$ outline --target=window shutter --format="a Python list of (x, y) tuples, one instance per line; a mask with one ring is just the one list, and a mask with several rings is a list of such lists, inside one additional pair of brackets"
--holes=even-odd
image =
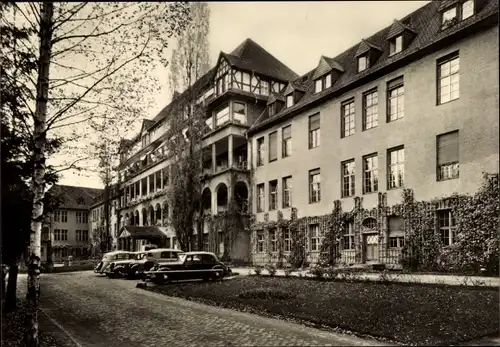
[(392, 80), (387, 83), (387, 89), (389, 90), (400, 86), (403, 85), (404, 81), (403, 76), (401, 76)]
[(459, 144), (458, 131), (454, 131), (449, 133), (438, 136), (437, 141), (437, 157), (438, 165), (441, 165), (449, 163), (458, 162), (459, 160)]
[(320, 128), (320, 115), (319, 113), (309, 117), (309, 127), (310, 131), (312, 131)]

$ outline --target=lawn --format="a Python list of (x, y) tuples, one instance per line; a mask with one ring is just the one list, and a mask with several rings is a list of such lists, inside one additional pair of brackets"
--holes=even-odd
[(197, 300), (214, 305), (295, 320), (316, 325), (341, 330), (346, 330), (359, 335), (371, 336), (405, 344), (430, 345), (449, 345), (467, 341), (499, 332), (499, 295), (498, 288), (473, 288), (412, 284), (390, 284), (355, 282), (334, 282), (297, 278), (245, 276), (221, 282), (201, 282), (175, 283), (163, 286), (148, 287), (149, 290), (168, 295)]

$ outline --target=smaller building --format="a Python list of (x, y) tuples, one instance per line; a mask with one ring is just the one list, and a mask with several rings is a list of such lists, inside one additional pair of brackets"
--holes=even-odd
[(137, 251), (145, 251), (147, 247), (168, 248), (178, 249), (178, 243), (174, 233), (169, 233), (166, 227), (148, 226), (132, 226), (128, 225), (122, 227), (118, 236), (118, 250)]
[(59, 262), (67, 260), (70, 255), (73, 259), (86, 258), (90, 255), (91, 245), (89, 231), (89, 209), (94, 199), (102, 193), (102, 189), (62, 185), (54, 185), (48, 190), (53, 196), (59, 198), (61, 202), (58, 209), (48, 215), (42, 228), (41, 257), (43, 262), (50, 258), (55, 262)]
[[(117, 250), (117, 237), (118, 237), (120, 221), (118, 212), (120, 208), (120, 199), (119, 190), (116, 184), (114, 184), (109, 187), (109, 192), (106, 194), (105, 190), (101, 190), (102, 193), (94, 199), (89, 211), (90, 215), (89, 222), (90, 238), (95, 250)], [(108, 218), (106, 218), (106, 211), (108, 211)], [(109, 228), (106, 227), (109, 220)]]

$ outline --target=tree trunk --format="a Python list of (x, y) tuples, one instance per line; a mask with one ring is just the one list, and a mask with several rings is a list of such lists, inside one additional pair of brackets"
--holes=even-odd
[(28, 267), (27, 295), (28, 307), (26, 317), (26, 322), (27, 326), (25, 338), (25, 346), (39, 346), (38, 309), (40, 290), (41, 235), (43, 207), (43, 201), (45, 190), (45, 160), (47, 106), (49, 87), (49, 74), (50, 60), (52, 45), (52, 34), (54, 4), (51, 2), (45, 2), (41, 4), (40, 25), (40, 42), (38, 68), (37, 90), (33, 140), (35, 145), (33, 153), (34, 165), (34, 169), (32, 187), (34, 195), (30, 241), (30, 251)]
[(18, 266), (18, 261), (13, 261), (9, 266), (9, 276), (7, 286), (5, 306), (5, 309), (8, 313), (16, 308), (17, 296), (17, 288)]
[(109, 252), (111, 249), (111, 237), (110, 228), (111, 230), (110, 223), (110, 211), (111, 213), (109, 197), (110, 195), (110, 188), (109, 183), (106, 183), (104, 190), (104, 202), (105, 224), (105, 237), (104, 235), (106, 249), (102, 251), (104, 252), (102, 253)]

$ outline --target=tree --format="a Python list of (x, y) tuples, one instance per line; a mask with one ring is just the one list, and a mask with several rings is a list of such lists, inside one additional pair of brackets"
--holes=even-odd
[[(48, 153), (47, 146), (50, 132), (56, 131), (67, 136), (67, 142), (78, 140), (75, 148), (67, 144), (63, 147), (75, 157), (79, 153), (84, 153), (81, 143), (88, 129), (89, 119), (99, 120), (106, 113), (111, 118), (132, 117), (140, 112), (148, 102), (144, 97), (148, 91), (155, 90), (157, 85), (148, 70), (158, 63), (166, 64), (164, 53), (170, 38), (181, 31), (188, 22), (190, 3), (55, 3), (45, 2), (38, 7), (35, 3), (15, 4), (10, 7), (2, 7), (2, 19), (6, 18), (6, 25), (13, 28), (22, 25), (29, 28), (31, 35), (24, 47), (24, 52), (36, 58), (31, 62), (37, 69), (36, 73), (27, 72), (12, 82), (28, 86), (19, 97), (30, 113), (30, 117), (26, 122), (24, 130), (32, 136), (33, 145), (31, 154), (33, 166), (30, 185), (33, 197), (28, 274), (28, 316), (30, 327), (26, 343), (31, 346), (38, 346), (37, 310), (39, 297), (39, 277), (41, 228), (43, 212), (43, 200), (47, 186), (46, 175)], [(93, 150), (87, 150), (86, 155), (76, 159), (67, 167), (74, 168), (76, 163), (92, 155)], [(20, 25), (15, 18), (16, 11), (24, 18)], [(7, 10), (14, 9), (14, 20), (10, 19), (12, 13)], [(148, 76), (143, 81), (137, 76)]]
[(205, 114), (201, 105), (196, 103), (202, 92), (202, 76), (206, 75), (209, 67), (208, 40), (210, 11), (206, 3), (192, 3), (192, 21), (177, 41), (177, 47), (173, 50), (169, 78), (171, 89), (175, 91), (180, 89), (186, 90), (172, 101), (175, 106), (169, 120), (170, 130), (173, 140), (169, 141), (168, 150), (173, 159), (170, 176), (172, 184), (167, 193), (167, 197), (172, 211), (169, 223), (175, 232), (182, 249), (186, 250), (190, 248), (193, 239), (195, 219), (201, 208), (201, 188), (202, 160), (201, 141), (205, 127)]

